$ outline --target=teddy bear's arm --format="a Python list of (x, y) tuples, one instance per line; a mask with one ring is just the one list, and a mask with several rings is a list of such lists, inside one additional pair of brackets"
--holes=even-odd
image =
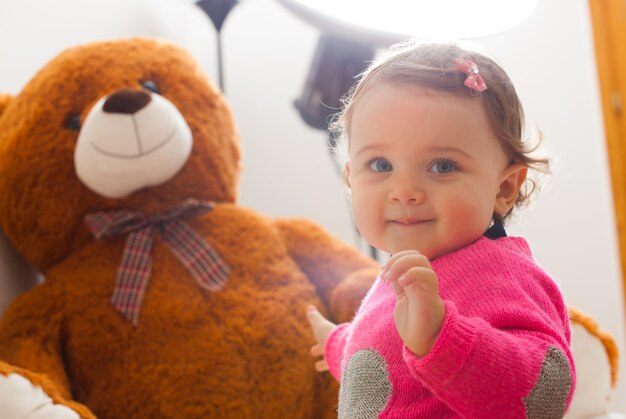
[(77, 403), (64, 401), (54, 386), (47, 377), (4, 363), (0, 361), (0, 417), (34, 419), (87, 419), (96, 418), (85, 407)]
[(364, 255), (353, 247), (335, 238), (321, 227), (310, 221), (303, 219), (278, 219), (276, 223), (287, 247), (289, 253), (309, 279), (315, 285), (322, 300), (329, 309), (331, 318), (335, 322), (349, 321), (352, 317), (361, 300), (377, 276), (380, 269), (377, 263)]
[[(0, 359), (13, 365), (21, 367), (28, 371), (44, 374), (47, 378), (41, 382), (39, 374), (30, 375), (23, 373), (19, 374), (31, 380), (35, 379), (34, 385), (42, 388), (54, 403), (69, 404), (76, 410), (77, 404), (63, 400), (71, 400), (71, 392), (61, 353), (61, 325), (62, 313), (60, 307), (60, 296), (58, 291), (48, 283), (44, 283), (17, 297), (4, 314), (0, 324)], [(81, 418), (93, 417), (88, 412), (84, 416), (81, 412)]]

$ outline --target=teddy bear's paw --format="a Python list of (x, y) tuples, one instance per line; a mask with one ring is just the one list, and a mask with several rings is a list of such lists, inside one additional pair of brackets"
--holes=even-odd
[(49, 396), (45, 394), (41, 388), (32, 384), (30, 381), (18, 374), (14, 374), (4, 375), (0, 374), (0, 418), (50, 419), (79, 419), (80, 417), (75, 411), (63, 405), (55, 404)]

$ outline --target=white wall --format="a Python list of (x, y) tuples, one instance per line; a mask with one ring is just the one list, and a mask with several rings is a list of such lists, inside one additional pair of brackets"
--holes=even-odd
[[(587, 0), (543, 0), (529, 20), (511, 31), (478, 40), (509, 70), (526, 108), (527, 116), (539, 124), (557, 161), (552, 176), (534, 205), (520, 214), (512, 223), (511, 232), (527, 236), (539, 261), (558, 281), (569, 303), (595, 317), (603, 328), (615, 336), (624, 355), (624, 317), (613, 211)], [(302, 90), (319, 33), (271, 0), (245, 0), (234, 9), (223, 28), (225, 89), (238, 121), (245, 153), (245, 170), (240, 189), (240, 203), (273, 216), (301, 216), (316, 220), (339, 237), (360, 247), (356, 241), (344, 192), (327, 152), (325, 134), (305, 126), (292, 104)], [(34, 71), (63, 47), (94, 39), (143, 34), (171, 39), (190, 49), (215, 79), (215, 36), (208, 20), (180, 5), (191, 1), (57, 0), (0, 0), (0, 62), (0, 91), (17, 93)], [(614, 411), (626, 412), (626, 376), (621, 382), (612, 404)], [(8, 256), (0, 254), (0, 284), (5, 279)], [(149, 3), (150, 14), (139, 8)]]

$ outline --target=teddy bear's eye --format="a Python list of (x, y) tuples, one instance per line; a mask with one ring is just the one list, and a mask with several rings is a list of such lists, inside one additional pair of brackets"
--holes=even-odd
[(65, 128), (75, 131), (80, 131), (81, 127), (81, 118), (80, 114), (76, 113), (69, 116), (67, 118), (65, 122)]
[(151, 80), (142, 80), (141, 83), (142, 87), (146, 89), (155, 93), (160, 94), (160, 92), (159, 88), (155, 82)]

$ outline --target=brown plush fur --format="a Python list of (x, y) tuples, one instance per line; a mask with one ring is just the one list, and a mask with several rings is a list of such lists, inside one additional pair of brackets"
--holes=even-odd
[[(45, 66), (14, 99), (0, 98), (0, 226), (16, 248), (45, 275), (45, 282), (15, 299), (0, 323), (0, 359), (51, 378), (56, 390), (48, 382), (44, 387), (57, 403), (68, 399), (82, 403), (100, 418), (319, 418), (335, 416), (337, 384), (326, 374), (315, 373), (309, 348), (314, 342), (304, 315), (307, 304), (315, 304), (335, 322), (348, 320), (372, 280), (375, 263), (306, 220), (275, 220), (235, 204), (240, 152), (231, 113), (221, 94), (210, 84), (186, 52), (165, 43), (143, 39), (88, 44), (65, 51)], [(141, 80), (156, 80), (163, 95), (179, 109), (193, 132), (192, 155), (177, 176), (161, 186), (144, 189), (122, 199), (105, 199), (83, 186), (74, 173), (73, 154), (78, 133), (64, 128), (66, 118), (77, 111), (84, 117), (96, 100), (121, 87), (140, 88)], [(130, 208), (150, 214), (168, 209), (189, 198), (218, 202), (214, 210), (188, 223), (211, 244), (232, 268), (226, 287), (217, 292), (203, 291), (158, 236), (154, 236), (152, 273), (136, 328), (115, 311), (110, 302), (125, 236), (99, 241), (90, 236), (83, 222), (84, 215), (95, 210)]]
[(0, 92), (0, 116), (1, 116), (6, 106), (8, 106), (8, 105), (12, 99), (12, 96), (8, 94), (1, 94)]

